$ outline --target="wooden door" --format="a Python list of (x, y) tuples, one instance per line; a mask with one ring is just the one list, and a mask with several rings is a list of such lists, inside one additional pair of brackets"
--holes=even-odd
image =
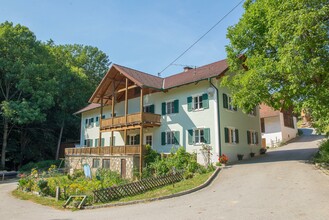
[(121, 159), (121, 176), (122, 178), (126, 178), (126, 159)]

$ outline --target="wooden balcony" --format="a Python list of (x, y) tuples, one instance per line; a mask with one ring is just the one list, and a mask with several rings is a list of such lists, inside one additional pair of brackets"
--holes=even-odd
[(131, 155), (140, 154), (140, 145), (128, 145), (124, 146), (116, 146), (96, 147), (91, 147), (71, 148), (66, 148), (65, 151), (65, 156), (70, 156), (89, 155), (97, 155), (95, 156), (103, 155), (107, 156), (108, 155)]
[(111, 118), (107, 119), (103, 119), (101, 123), (101, 130), (105, 131), (112, 130), (120, 130), (125, 128), (129, 128), (138, 126), (149, 127), (160, 126), (161, 124), (161, 115), (157, 114), (143, 112), (143, 114), (139, 113), (131, 114), (127, 115), (127, 121), (125, 116)]

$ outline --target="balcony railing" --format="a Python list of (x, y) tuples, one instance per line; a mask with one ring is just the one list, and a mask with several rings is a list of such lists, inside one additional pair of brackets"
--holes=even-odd
[(157, 114), (143, 112), (143, 114), (139, 113), (131, 114), (127, 115), (127, 122), (125, 116), (116, 117), (107, 119), (103, 119), (101, 125), (101, 129), (108, 129), (120, 127), (128, 127), (128, 126), (144, 124), (151, 126), (160, 126), (161, 124), (161, 115)]
[(140, 146), (138, 145), (127, 145), (125, 146), (115, 146), (95, 147), (91, 147), (71, 148), (66, 148), (65, 151), (65, 155), (71, 156), (72, 155), (130, 155), (139, 154), (140, 152)]

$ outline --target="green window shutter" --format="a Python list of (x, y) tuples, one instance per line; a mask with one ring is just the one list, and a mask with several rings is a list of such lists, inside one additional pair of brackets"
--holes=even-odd
[(115, 146), (115, 140), (116, 140), (114, 135), (113, 138), (113, 146)]
[(140, 135), (139, 134), (135, 136), (137, 146), (139, 143), (140, 145)]
[(85, 119), (85, 124), (87, 127), (88, 123), (88, 119)]
[(238, 129), (235, 129), (235, 137), (236, 143), (239, 143), (239, 134)]
[(205, 142), (206, 144), (210, 144), (210, 128), (205, 128), (204, 131), (204, 136)]
[(89, 147), (92, 147), (93, 145), (93, 140), (91, 138), (90, 141)]
[(129, 145), (129, 141), (130, 137), (128, 134), (126, 140), (126, 145)]
[(179, 131), (175, 131), (174, 133), (175, 143), (177, 145), (179, 145), (180, 139), (180, 135)]
[(258, 132), (255, 133), (256, 139), (256, 144), (258, 144), (259, 143), (258, 138)]
[(191, 112), (193, 107), (192, 106), (192, 97), (190, 96), (191, 97), (187, 97), (188, 113), (189, 112)]
[(224, 128), (225, 138), (225, 143), (229, 143), (229, 129), (228, 128)]
[(154, 113), (153, 114), (155, 113), (155, 105), (153, 103), (150, 107), (150, 113)]
[(179, 100), (175, 100), (174, 103), (174, 113), (179, 113)]
[(188, 143), (189, 145), (193, 145), (193, 129), (189, 129), (191, 130), (188, 130)]
[(228, 98), (226, 94), (224, 92), (223, 95), (223, 107), (227, 109), (228, 109)]
[(162, 115), (166, 115), (166, 104), (164, 101), (162, 104)]
[(209, 107), (209, 103), (208, 94), (206, 93), (202, 95), (202, 105), (204, 109), (208, 109)]
[(101, 146), (104, 147), (105, 143), (105, 139), (103, 138), (101, 138)]
[(98, 139), (95, 139), (95, 147), (98, 147)]
[(84, 140), (84, 146), (87, 146), (87, 140)]
[(251, 144), (250, 131), (247, 131), (247, 143), (250, 144)]
[(161, 145), (166, 145), (166, 132), (162, 132), (161, 135)]

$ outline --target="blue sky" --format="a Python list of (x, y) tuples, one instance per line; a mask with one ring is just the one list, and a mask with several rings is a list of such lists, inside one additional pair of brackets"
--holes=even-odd
[[(33, 31), (39, 40), (44, 41), (52, 39), (58, 44), (80, 44), (96, 46), (107, 54), (112, 62), (156, 75), (177, 57), (237, 4), (241, 0), (209, 0), (205, 1), (195, 0), (165, 0), (161, 1), (155, 0), (141, 0), (137, 1), (129, 0), (96, 0), (92, 1), (80, 0), (0, 0), (0, 22), (9, 21), (15, 24), (19, 23), (28, 27)], [(178, 64), (200, 66), (226, 58), (225, 45), (229, 44), (226, 38), (226, 30), (228, 26), (236, 24), (243, 13), (242, 4), (233, 12), (186, 54), (175, 63)], [(161, 76), (166, 76), (183, 71), (181, 66), (170, 66)]]

